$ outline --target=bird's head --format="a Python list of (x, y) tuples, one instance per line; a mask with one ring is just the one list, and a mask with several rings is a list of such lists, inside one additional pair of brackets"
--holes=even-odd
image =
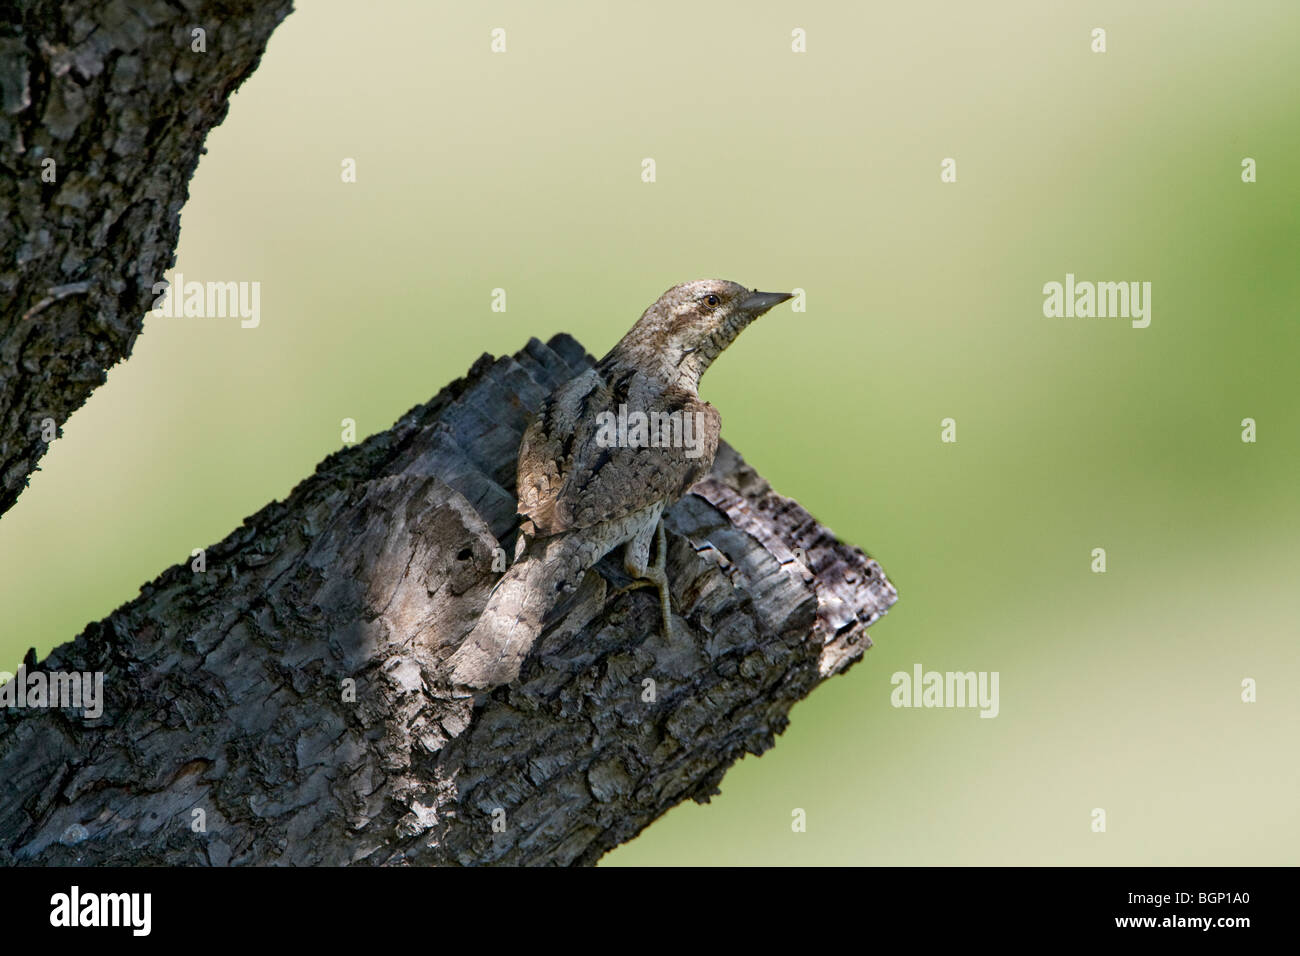
[(791, 294), (759, 292), (727, 280), (707, 279), (683, 283), (668, 290), (649, 308), (607, 358), (630, 359), (663, 369), (668, 376), (694, 388), (705, 370), (750, 323), (773, 307), (791, 298)]

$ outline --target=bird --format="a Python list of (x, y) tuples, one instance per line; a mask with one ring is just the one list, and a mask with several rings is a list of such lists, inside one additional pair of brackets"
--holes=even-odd
[(447, 663), (453, 687), (482, 692), (514, 681), (532, 645), (589, 569), (615, 548), (624, 546), (623, 564), (635, 587), (657, 588), (665, 636), (674, 633), (662, 513), (711, 470), (722, 424), (718, 410), (697, 395), (701, 376), (749, 324), (793, 294), (760, 292), (731, 281), (706, 278), (675, 285), (658, 298), (597, 365), (561, 384), (546, 398), (525, 429), (519, 447), (516, 472), (517, 513), (522, 517), (514, 560), (493, 588), (482, 613)]

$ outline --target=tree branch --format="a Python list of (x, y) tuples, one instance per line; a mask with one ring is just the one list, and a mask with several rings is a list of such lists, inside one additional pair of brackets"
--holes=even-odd
[(124, 864), (591, 863), (687, 797), (706, 802), (733, 761), (772, 746), (793, 704), (822, 680), (856, 663), (869, 643), (865, 631), (896, 599), (878, 564), (838, 540), (794, 502), (778, 495), (728, 447), (721, 448), (712, 474), (668, 512), (669, 574), (680, 627), (666, 640), (652, 589), (610, 596), (606, 580), (619, 583), (619, 561), (610, 559), (586, 577), (563, 616), (541, 636), (516, 682), (477, 701), (455, 697), (442, 667), (482, 610), (515, 530), (514, 460), (527, 415), (553, 387), (593, 363), (576, 341), (559, 335), (546, 346), (534, 339), (513, 358), (479, 360), (469, 374), (380, 434), (328, 458), (283, 501), (269, 505), (206, 554), (203, 572), (177, 565), (142, 589), (140, 596), (50, 655), (43, 671), (104, 673), (104, 712), (96, 720), (67, 709), (0, 710), (0, 862)]
[[(109, 368), (129, 355), (155, 297), (153, 287), (174, 262), (181, 210), (208, 131), (224, 119), (231, 94), (256, 67), (271, 33), (292, 8), (289, 0), (182, 0), (33, 0), (8, 7), (0, 20), (0, 516), (14, 504), (55, 434), (104, 379)], [(204, 52), (196, 52), (194, 29), (203, 29)]]

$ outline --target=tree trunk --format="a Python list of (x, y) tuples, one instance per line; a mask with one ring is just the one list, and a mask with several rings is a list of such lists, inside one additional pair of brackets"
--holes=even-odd
[(870, 644), (865, 631), (897, 598), (878, 564), (835, 538), (796, 503), (778, 495), (725, 444), (710, 475), (667, 513), (669, 574), (679, 627), (666, 639), (653, 589), (611, 594), (621, 571), (613, 558), (588, 575), (566, 611), (538, 640), (517, 681), (474, 701), (453, 694), (443, 666), (480, 613), (515, 532), (514, 461), (527, 414), (552, 389), (593, 362), (573, 339), (559, 335), (546, 346), (534, 339), (513, 358), (479, 360), (468, 374), (384, 432), (329, 457), (284, 500), (267, 506), (203, 556), (205, 567), (173, 566), (129, 603), (50, 655), (42, 671), (103, 673), (103, 715), (32, 707), (0, 710), (0, 862), (59, 864), (590, 864), (687, 797), (706, 802), (730, 765), (745, 753), (761, 753), (787, 725), (789, 708), (822, 680), (851, 666)]
[(291, 11), (289, 0), (179, 0), (22, 0), (0, 12), (0, 516), (14, 504), (48, 445), (113, 365), (127, 357), (156, 296), (153, 287), (174, 262), (181, 210), (208, 131), (225, 119), (229, 96), (255, 68), (273, 29)]

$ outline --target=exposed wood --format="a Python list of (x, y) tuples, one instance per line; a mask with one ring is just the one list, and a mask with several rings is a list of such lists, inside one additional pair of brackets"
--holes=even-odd
[[(270, 504), (207, 553), (204, 573), (177, 565), (143, 588), (139, 597), (51, 654), (40, 670), (105, 673), (105, 712), (95, 721), (65, 710), (0, 710), (0, 863), (321, 864), (590, 864), (686, 797), (706, 801), (735, 759), (771, 747), (792, 706), (822, 680), (856, 663), (870, 643), (866, 630), (896, 597), (879, 566), (776, 493), (725, 444), (710, 475), (668, 512), (670, 577), (682, 627), (665, 640), (653, 588), (606, 597), (619, 580), (618, 561), (610, 558), (584, 580), (567, 611), (539, 640), (516, 682), (476, 701), (454, 696), (442, 667), (486, 602), (498, 547), (513, 554), (515, 454), (528, 414), (554, 386), (592, 363), (569, 336), (533, 341), (513, 358), (480, 360), (468, 374), (382, 433), (326, 459), (285, 501)], [(194, 831), (195, 809), (203, 812), (205, 832)]]

